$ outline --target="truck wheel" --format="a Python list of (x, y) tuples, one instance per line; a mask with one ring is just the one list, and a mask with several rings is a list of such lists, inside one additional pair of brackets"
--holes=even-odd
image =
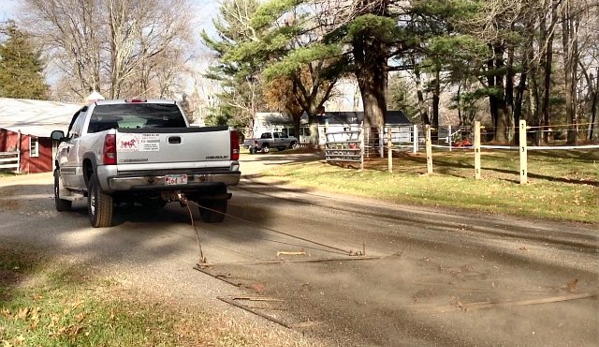
[(256, 152), (256, 148), (253, 146), (249, 148), (250, 155), (251, 154), (255, 154)]
[(218, 223), (223, 222), (225, 218), (225, 214), (227, 210), (228, 200), (200, 200), (199, 203), (201, 205), (199, 208), (200, 216), (203, 222), (208, 223)]
[[(222, 199), (218, 200), (216, 199), (199, 199), (198, 202), (199, 206), (199, 210), (202, 221), (206, 223), (218, 223), (222, 222), (225, 218), (225, 214), (227, 210), (228, 200)], [(224, 185), (217, 188), (212, 193), (216, 195), (227, 195), (227, 189)]]
[(270, 152), (270, 150), (269, 146), (265, 144), (265, 145), (262, 146), (261, 151), (261, 152), (266, 154)]
[(292, 142), (290, 146), (291, 149), (298, 149), (300, 147), (298, 143), (296, 142)]
[(57, 168), (55, 171), (54, 169), (54, 197), (56, 210), (60, 212), (69, 211), (71, 210), (72, 206), (72, 202), (68, 200), (61, 199), (60, 196), (60, 181), (59, 172)]
[(113, 211), (113, 197), (103, 192), (98, 182), (97, 176), (93, 174), (91, 175), (88, 190), (88, 213), (91, 225), (95, 228), (107, 227), (111, 226)]

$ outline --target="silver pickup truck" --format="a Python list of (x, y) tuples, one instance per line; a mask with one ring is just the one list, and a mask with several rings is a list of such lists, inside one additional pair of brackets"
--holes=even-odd
[(289, 136), (282, 132), (270, 132), (263, 132), (259, 138), (255, 138), (245, 139), (244, 144), (243, 142), (244, 147), (248, 148), (251, 154), (259, 152), (264, 153), (269, 153), (271, 148), (275, 148), (280, 151), (287, 149), (295, 149), (299, 147), (299, 143), (298, 139), (293, 136)]
[(198, 203), (201, 218), (205, 223), (223, 222), (231, 194), (227, 192), (227, 186), (238, 185), (240, 178), (239, 155), (239, 140), (237, 132), (227, 127), (191, 127), (178, 104), (172, 100), (137, 100), (99, 101), (82, 108), (73, 116), (66, 136), (62, 130), (52, 131), (51, 138), (59, 143), (55, 159), (54, 182), (55, 204), (58, 211), (69, 211), (73, 201), (87, 198), (89, 220), (93, 227), (111, 227), (114, 207), (122, 203), (139, 203), (151, 210), (163, 207), (169, 202), (177, 201), (183, 204), (190, 200)]

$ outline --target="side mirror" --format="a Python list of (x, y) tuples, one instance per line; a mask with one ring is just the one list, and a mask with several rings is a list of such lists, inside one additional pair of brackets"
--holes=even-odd
[(54, 141), (62, 141), (65, 139), (65, 135), (63, 131), (61, 130), (55, 130), (51, 132), (51, 139)]

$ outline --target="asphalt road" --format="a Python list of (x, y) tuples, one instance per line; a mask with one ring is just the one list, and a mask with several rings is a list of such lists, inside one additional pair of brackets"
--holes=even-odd
[(222, 310), (282, 329), (291, 329), (334, 346), (596, 346), (599, 342), (599, 283), (598, 226), (551, 222), (387, 204), (383, 202), (328, 194), (308, 189), (298, 189), (261, 179), (257, 173), (265, 166), (312, 158), (307, 154), (288, 157), (273, 155), (242, 156), (243, 181), (233, 192), (226, 221), (215, 225), (202, 224), (194, 208), (193, 213), (206, 263), (198, 266), (199, 252), (188, 210), (172, 203), (158, 213), (149, 213), (138, 206), (119, 208), (113, 228), (90, 229), (84, 204), (75, 204), (73, 212), (59, 213), (54, 210), (50, 174), (0, 180), (0, 239), (46, 247), (69, 260), (74, 267), (81, 263), (92, 264), (100, 272), (152, 293)]

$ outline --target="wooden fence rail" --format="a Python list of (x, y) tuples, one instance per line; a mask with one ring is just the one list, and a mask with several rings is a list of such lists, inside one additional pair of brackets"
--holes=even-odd
[(0, 152), (0, 170), (8, 169), (10, 170), (19, 171), (20, 161), (20, 155), (18, 151), (13, 151), (11, 152)]

